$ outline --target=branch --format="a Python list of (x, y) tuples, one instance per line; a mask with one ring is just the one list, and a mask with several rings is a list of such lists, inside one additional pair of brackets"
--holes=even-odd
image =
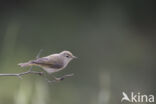
[(43, 73), (44, 72), (31, 71), (25, 71), (27, 72), (15, 73), (8, 73), (0, 74), (0, 76), (16, 76), (20, 78), (21, 80), (22, 78), (22, 76), (27, 74), (31, 74), (42, 75)]
[(46, 79), (48, 83), (60, 82), (61, 81), (68, 77), (72, 77), (74, 74), (72, 72), (71, 74), (67, 74), (62, 76), (63, 77), (59, 77), (51, 76), (55, 79), (54, 80), (50, 80), (45, 77), (45, 81)]
[[(43, 73), (44, 72), (32, 71), (32, 66), (31, 66), (28, 71), (19, 73), (6, 73), (0, 74), (0, 76), (16, 76), (20, 78), (21, 80), (22, 78), (22, 76), (29, 74), (33, 74), (42, 75)], [(36, 59), (40, 57), (40, 55), (43, 50), (41, 49), (38, 54), (37, 53)]]
[[(15, 76), (21, 79), (23, 78), (21, 77), (25, 75), (32, 74), (39, 75), (44, 77), (47, 82), (48, 80), (48, 83), (58, 82), (63, 80), (68, 77), (70, 77), (74, 75), (73, 73), (64, 75), (62, 77), (58, 77), (52, 76), (54, 79), (55, 80), (51, 80), (47, 79), (47, 78), (44, 73), (45, 72), (34, 71), (32, 70), (32, 66), (27, 70), (29, 71), (18, 73), (0, 73), (0, 76)], [(41, 49), (37, 55), (36, 58), (37, 60), (39, 58), (41, 53), (42, 53), (43, 50)]]

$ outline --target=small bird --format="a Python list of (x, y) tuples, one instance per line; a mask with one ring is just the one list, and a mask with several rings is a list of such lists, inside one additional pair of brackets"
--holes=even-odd
[(19, 63), (18, 65), (22, 67), (34, 66), (38, 66), (40, 67), (48, 73), (51, 74), (59, 71), (64, 69), (68, 64), (71, 60), (77, 58), (77, 57), (73, 55), (70, 51), (62, 51), (62, 52), (50, 55), (45, 57), (39, 58), (35, 60), (31, 60), (27, 62), (23, 63)]

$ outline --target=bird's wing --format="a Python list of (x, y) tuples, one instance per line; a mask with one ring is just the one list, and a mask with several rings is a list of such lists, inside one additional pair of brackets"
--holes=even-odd
[(59, 69), (63, 67), (63, 63), (60, 61), (59, 61), (58, 57), (54, 56), (51, 56), (51, 58), (47, 57), (39, 58), (35, 60), (32, 61), (32, 63), (34, 63), (38, 65), (51, 68), (58, 69)]

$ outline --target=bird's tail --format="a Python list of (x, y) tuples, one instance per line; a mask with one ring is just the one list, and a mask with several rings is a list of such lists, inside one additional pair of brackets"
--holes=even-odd
[(21, 63), (17, 64), (21, 67), (25, 67), (32, 66), (33, 65), (31, 61), (23, 63)]

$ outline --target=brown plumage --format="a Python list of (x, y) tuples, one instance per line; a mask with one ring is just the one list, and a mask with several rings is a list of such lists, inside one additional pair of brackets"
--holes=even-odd
[(68, 51), (64, 51), (58, 54), (53, 54), (46, 57), (35, 59), (37, 60), (32, 60), (25, 63), (21, 63), (17, 65), (20, 65), (21, 67), (34, 66), (38, 66), (42, 68), (49, 73), (53, 73), (61, 70), (64, 69), (73, 58), (77, 58), (70, 52)]

